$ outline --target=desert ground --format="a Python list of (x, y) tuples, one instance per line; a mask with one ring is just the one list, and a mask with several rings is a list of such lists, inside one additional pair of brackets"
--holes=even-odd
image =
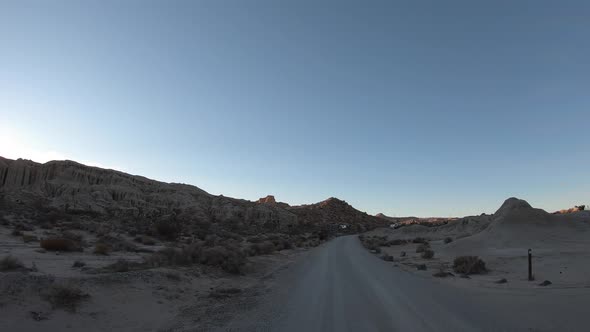
[[(249, 258), (248, 263), (241, 274), (232, 274), (215, 267), (203, 265), (146, 267), (141, 264), (156, 251), (165, 249), (156, 245), (145, 246), (138, 244), (139, 252), (119, 251), (106, 254), (95, 254), (92, 249), (77, 252), (63, 251), (50, 251), (40, 248), (38, 241), (23, 242), (22, 237), (11, 235), (12, 229), (0, 226), (0, 294), (0, 330), (5, 331), (156, 331), (192, 329), (201, 330), (213, 329), (223, 325), (242, 306), (247, 306), (258, 294), (258, 290), (272, 274), (278, 271), (301, 254), (306, 249), (289, 249)], [(6, 262), (6, 256), (15, 259), (20, 266), (10, 268)], [(86, 241), (92, 241), (91, 234), (77, 232), (87, 236)], [(37, 232), (27, 232), (29, 237)]]
[[(377, 250), (388, 256), (402, 269), (426, 276), (436, 274), (447, 282), (459, 286), (469, 286), (505, 289), (514, 288), (538, 288), (545, 281), (551, 282), (550, 288), (590, 288), (590, 265), (583, 263), (590, 261), (590, 211), (583, 211), (561, 214), (550, 214), (542, 210), (532, 208), (526, 201), (512, 198), (506, 201), (493, 215), (486, 215), (467, 217), (436, 227), (413, 225), (396, 229), (381, 228), (364, 234), (370, 239), (374, 239), (377, 244), (385, 244)], [(484, 261), (487, 271), (479, 274), (462, 275), (453, 271), (454, 259), (460, 256), (477, 256)], [(533, 281), (528, 281), (528, 248), (532, 253)], [(421, 249), (425, 247), (435, 254), (432, 258), (424, 258)], [(417, 270), (419, 265), (425, 265), (427, 270)]]

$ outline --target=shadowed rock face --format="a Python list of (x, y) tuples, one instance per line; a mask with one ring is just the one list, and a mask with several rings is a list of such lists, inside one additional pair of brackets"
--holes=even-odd
[(63, 210), (91, 211), (99, 214), (115, 216), (128, 215), (139, 217), (146, 217), (166, 215), (172, 213), (196, 220), (222, 222), (236, 220), (259, 224), (272, 223), (276, 229), (296, 222), (297, 218), (293, 213), (271, 205), (261, 205), (248, 201), (212, 195), (194, 186), (172, 183), (165, 183), (116, 171), (87, 166), (71, 161), (53, 161), (41, 164), (26, 160), (11, 160), (0, 157), (0, 191), (6, 204), (19, 204), (24, 207), (30, 207), (42, 205)]
[(0, 157), (0, 199), (3, 206), (31, 210), (47, 208), (76, 212), (91, 212), (104, 217), (115, 217), (156, 218), (172, 215), (181, 220), (236, 224), (252, 229), (267, 229), (275, 231), (293, 230), (293, 226), (303, 226), (302, 229), (312, 230), (326, 224), (336, 225), (340, 224), (359, 225), (358, 231), (385, 225), (386, 221), (356, 210), (344, 201), (332, 197), (319, 203), (292, 207), (284, 203), (279, 203), (270, 195), (255, 202), (212, 195), (194, 186), (175, 183), (165, 183), (117, 171), (87, 166), (71, 161), (53, 161), (42, 164), (20, 159), (12, 160)]

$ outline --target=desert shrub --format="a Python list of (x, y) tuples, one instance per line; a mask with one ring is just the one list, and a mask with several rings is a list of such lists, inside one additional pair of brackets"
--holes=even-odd
[(264, 236), (259, 235), (255, 235), (247, 238), (247, 242), (254, 243), (259, 243), (264, 241), (268, 239)]
[(27, 243), (31, 242), (35, 242), (39, 240), (38, 239), (36, 236), (28, 234), (23, 234), (22, 239), (23, 237), (23, 242)]
[(75, 268), (80, 268), (86, 266), (86, 263), (82, 261), (78, 260), (77, 260), (73, 263), (72, 267)]
[(110, 255), (108, 254), (112, 251), (111, 250), (110, 246), (104, 243), (100, 242), (98, 243), (96, 243), (94, 248), (93, 253), (99, 255)]
[(23, 234), (21, 230), (17, 228), (14, 228), (11, 233), (12, 236), (22, 236)]
[(428, 240), (425, 238), (421, 237), (417, 237), (412, 240), (413, 243), (420, 243), (424, 244), (428, 243)]
[(402, 245), (407, 243), (407, 241), (400, 239), (395, 239), (390, 241), (389, 240), (389, 245)]
[(117, 236), (106, 235), (99, 237), (96, 243), (102, 243), (109, 246), (112, 252), (113, 251), (137, 252), (138, 248), (136, 245), (125, 238), (119, 237)]
[(441, 267), (438, 272), (434, 273), (433, 276), (439, 278), (443, 278), (451, 276), (455, 276), (452, 273), (448, 272), (445, 271), (444, 268)]
[(401, 257), (405, 257), (406, 256), (406, 252), (405, 251), (401, 251), (400, 256)]
[(444, 239), (444, 243), (447, 244), (453, 242), (453, 239), (451, 237), (447, 237)]
[(416, 265), (417, 270), (427, 270), (427, 266), (424, 264), (420, 264)]
[(153, 266), (172, 265), (187, 265), (195, 263), (218, 267), (229, 273), (237, 274), (241, 273), (246, 262), (246, 257), (240, 248), (231, 245), (208, 247), (202, 241), (188, 245), (181, 249), (167, 248), (156, 253), (145, 262)]
[(381, 256), (381, 258), (382, 260), (392, 262), (394, 260), (393, 256), (392, 256), (388, 254), (385, 254)]
[(375, 249), (372, 249), (372, 253), (373, 252), (377, 254), (380, 254), (382, 251), (380, 247), (376, 247)]
[(181, 229), (180, 225), (176, 222), (167, 220), (162, 220), (155, 223), (155, 229), (157, 234), (163, 239), (171, 241), (176, 239), (180, 235)]
[(263, 242), (250, 244), (247, 251), (250, 256), (263, 255), (269, 254), (273, 253), (276, 249), (275, 246), (272, 241), (266, 241)]
[(421, 257), (425, 259), (430, 259), (434, 257), (434, 251), (432, 249), (428, 248), (429, 249), (425, 249), (421, 254)]
[(487, 270), (484, 261), (477, 256), (459, 256), (454, 259), (453, 268), (455, 272), (467, 275), (470, 274), (476, 274), (485, 273)]
[(67, 239), (68, 239), (74, 242), (80, 243), (84, 242), (82, 241), (84, 240), (82, 235), (71, 231), (63, 231), (61, 237)]
[(430, 245), (426, 243), (427, 244), (423, 243), (419, 245), (418, 245), (416, 249), (416, 253), (422, 253), (427, 250), (430, 249)]
[(105, 269), (108, 270), (115, 272), (128, 272), (130, 269), (130, 265), (131, 265), (129, 261), (122, 259), (120, 259), (115, 262), (111, 264), (106, 266)]
[(241, 293), (241, 289), (237, 288), (217, 288), (219, 289), (215, 289), (210, 292), (209, 297), (214, 298), (225, 298)]
[(75, 312), (77, 308), (82, 301), (86, 299), (90, 296), (78, 288), (74, 286), (68, 285), (53, 285), (45, 295), (44, 298), (51, 304), (53, 308), (62, 308), (69, 311)]
[(156, 241), (152, 238), (146, 235), (143, 235), (135, 237), (134, 241), (146, 245), (155, 245), (156, 243)]
[(82, 251), (80, 245), (69, 239), (63, 238), (48, 238), (40, 241), (40, 247), (49, 251)]
[(0, 260), (0, 271), (2, 272), (18, 270), (25, 268), (21, 261), (16, 258), (12, 256), (7, 256), (1, 259)]
[(177, 273), (173, 272), (168, 272), (164, 275), (169, 279), (175, 281), (179, 281), (181, 280), (181, 276)]

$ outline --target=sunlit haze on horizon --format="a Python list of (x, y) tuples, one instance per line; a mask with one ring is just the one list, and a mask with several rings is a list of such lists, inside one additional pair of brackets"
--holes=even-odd
[(254, 200), (270, 194), (291, 205), (314, 203), (333, 196), (345, 200), (358, 210), (395, 216), (460, 216), (494, 212), (507, 197), (521, 197), (536, 207), (552, 211), (590, 202), (589, 149), (590, 81), (590, 3), (581, 1), (504, 1), (496, 2), (450, 1), (392, 2), (290, 1), (0, 1), (0, 157), (23, 158), (39, 162), (68, 159), (95, 166), (115, 169), (159, 180), (191, 184), (214, 194)]

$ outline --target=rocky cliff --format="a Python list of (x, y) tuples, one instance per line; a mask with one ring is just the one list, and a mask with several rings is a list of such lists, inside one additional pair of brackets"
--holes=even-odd
[(18, 205), (22, 208), (43, 206), (65, 211), (91, 211), (99, 215), (118, 216), (155, 217), (174, 214), (185, 219), (192, 219), (211, 222), (229, 222), (233, 221), (246, 224), (268, 225), (274, 228), (283, 228), (298, 221), (296, 215), (279, 207), (221, 196), (214, 196), (194, 186), (172, 183), (165, 183), (117, 171), (86, 166), (72, 161), (53, 161), (43, 164), (21, 159), (13, 160), (0, 157), (0, 193), (4, 207), (9, 208)]

